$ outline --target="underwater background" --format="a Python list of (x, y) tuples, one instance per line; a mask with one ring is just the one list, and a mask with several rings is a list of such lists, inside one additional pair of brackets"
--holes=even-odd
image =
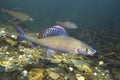
[[(0, 3), (0, 80), (120, 80), (120, 0), (1, 0)], [(74, 54), (68, 54), (61, 52), (55, 52), (59, 54), (53, 54), (50, 58), (46, 58), (45, 56), (46, 48), (45, 48), (41, 46), (33, 47), (32, 43), (31, 41), (23, 40), (23, 42), (19, 42), (18, 38), (19, 34), (16, 29), (16, 26), (20, 26), (25, 32), (27, 35), (37, 37), (39, 38), (39, 34), (43, 34), (46, 29), (50, 30), (52, 26), (56, 25), (57, 20), (58, 21), (68, 21), (75, 23), (77, 26), (77, 28), (71, 28), (68, 26), (67, 28), (63, 26), (65, 28), (66, 32), (62, 31), (67, 35), (68, 34), (69, 36), (84, 42), (94, 49), (96, 53), (92, 56), (88, 55)], [(22, 12), (28, 14), (32, 19), (33, 17), (33, 21), (25, 20), (27, 21), (14, 20), (14, 16), (13, 12)], [(17, 17), (24, 17), (20, 15), (22, 14), (17, 14)], [(11, 15), (10, 11), (6, 11), (8, 10), (13, 10), (12, 15)], [(87, 48), (86, 47), (86, 52), (88, 52)], [(23, 15), (26, 16), (28, 15)]]
[(14, 0), (11, 1), (7, 0), (1, 0), (0, 3), (0, 8), (12, 9), (16, 7), (19, 7), (21, 11), (23, 11), (30, 15), (34, 20), (33, 22), (29, 22), (28, 25), (30, 29), (35, 31), (39, 31), (41, 28), (50, 26), (55, 24), (56, 21), (62, 21), (67, 20), (75, 22), (78, 26), (79, 27), (90, 26), (94, 26), (98, 28), (108, 27), (112, 25), (109, 23), (113, 21), (116, 25), (120, 25), (120, 1), (118, 0), (112, 1), (114, 0), (91, 0), (93, 1), (87, 0), (53, 0), (16, 0), (18, 1)]

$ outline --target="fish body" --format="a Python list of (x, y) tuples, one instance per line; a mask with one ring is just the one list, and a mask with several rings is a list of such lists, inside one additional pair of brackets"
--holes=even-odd
[(23, 22), (24, 21), (33, 21), (33, 18), (32, 18), (26, 14), (22, 12), (12, 10), (2, 9), (1, 8), (2, 11), (14, 17), (14, 18), (19, 20)]
[(39, 33), (38, 38), (41, 39), (39, 38), (44, 38), (52, 36), (60, 36), (61, 35), (68, 36), (67, 32), (66, 31), (63, 27), (59, 25), (54, 25), (56, 26), (53, 26), (44, 30), (43, 32)]
[(57, 24), (63, 26), (63, 27), (71, 29), (78, 28), (76, 24), (72, 22), (68, 21), (56, 21)]
[(95, 50), (91, 47), (83, 42), (74, 38), (67, 36), (54, 36), (38, 39), (38, 38), (25, 35), (24, 33), (24, 36), (22, 31), (19, 31), (23, 29), (18, 28), (18, 31), (21, 36), (28, 40), (30, 40), (30, 41), (35, 43), (39, 45), (40, 46), (42, 46), (46, 48), (51, 49), (57, 52), (61, 52), (72, 53), (77, 53), (75, 54), (80, 53), (86, 55), (91, 55), (97, 52), (95, 51), (97, 50)]
[(72, 38), (68, 36), (55, 36), (44, 38), (39, 39), (30, 37), (27, 36), (26, 38), (31, 41), (38, 44), (47, 48), (49, 48), (55, 51), (65, 52), (72, 53), (76, 53), (77, 52), (76, 49), (81, 47), (81, 49), (87, 46), (88, 45), (86, 45), (82, 42), (73, 38)]

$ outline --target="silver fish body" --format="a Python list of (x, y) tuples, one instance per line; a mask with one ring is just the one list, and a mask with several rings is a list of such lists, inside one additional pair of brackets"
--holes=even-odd
[(91, 55), (97, 52), (92, 48), (83, 42), (74, 38), (67, 36), (55, 36), (44, 38), (39, 39), (34, 37), (26, 36), (26, 38), (32, 42), (33, 42), (39, 45), (53, 50), (59, 52), (57, 51), (61, 52), (74, 53), (78, 54), (76, 53), (80, 53), (86, 55)]
[(78, 53), (86, 55), (92, 55), (97, 52), (96, 51), (96, 50), (91, 47), (83, 42), (74, 38), (67, 36), (62, 35), (60, 36), (52, 36), (44, 38), (42, 38), (38, 39), (37, 37), (33, 37), (25, 34), (23, 30), (19, 27), (17, 27), (17, 31), (19, 32), (19, 36), (20, 38), (29, 40), (34, 43), (40, 46), (42, 46), (49, 49), (53, 50), (52, 53), (53, 51), (60, 52), (75, 53), (77, 54)]

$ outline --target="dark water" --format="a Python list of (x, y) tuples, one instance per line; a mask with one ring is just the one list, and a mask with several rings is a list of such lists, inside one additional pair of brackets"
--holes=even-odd
[(109, 27), (111, 24), (112, 21), (115, 25), (119, 25), (120, 23), (120, 0), (1, 0), (0, 3), (0, 8), (12, 9), (13, 8), (18, 7), (23, 11), (27, 13), (36, 20), (32, 21), (34, 22), (28, 22), (28, 26), (29, 26), (31, 30), (38, 31), (42, 28), (50, 26), (55, 24), (55, 21), (62, 21), (67, 20), (75, 22), (79, 27), (88, 26), (105, 27), (105, 26)]

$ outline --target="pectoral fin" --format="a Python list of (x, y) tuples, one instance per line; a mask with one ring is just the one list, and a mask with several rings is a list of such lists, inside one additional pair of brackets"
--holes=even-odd
[(48, 48), (46, 52), (46, 57), (49, 57), (54, 53), (56, 52)]

